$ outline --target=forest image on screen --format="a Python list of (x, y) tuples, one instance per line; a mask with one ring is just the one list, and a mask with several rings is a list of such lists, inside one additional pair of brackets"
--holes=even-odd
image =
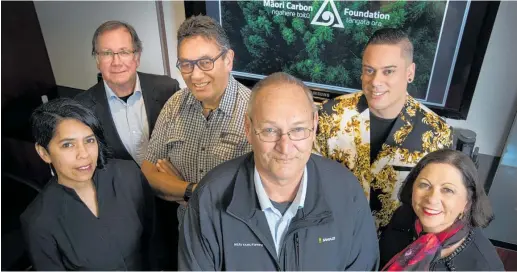
[(233, 70), (239, 72), (265, 76), (278, 71), (287, 72), (307, 82), (318, 84), (329, 90), (352, 92), (361, 89), (361, 59), (363, 50), (370, 36), (378, 29), (386, 27), (400, 28), (408, 32), (414, 47), (414, 61), (416, 65), (416, 78), (407, 91), (416, 98), (425, 99), (428, 88), (447, 2), (443, 1), (350, 1), (344, 2), (328, 0), (322, 1), (283, 1), (266, 0), (262, 1), (220, 1), (221, 24), (228, 33), (232, 47), (236, 54)]

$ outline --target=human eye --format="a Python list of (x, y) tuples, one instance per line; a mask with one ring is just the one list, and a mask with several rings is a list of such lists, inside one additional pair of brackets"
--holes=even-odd
[(454, 190), (453, 190), (449, 188), (445, 187), (443, 188), (442, 189), (443, 193), (449, 194), (453, 194), (455, 193)]
[(392, 69), (388, 69), (383, 71), (384, 75), (388, 76), (394, 73), (396, 71)]
[(91, 137), (91, 138), (86, 139), (86, 143), (96, 143), (96, 138), (95, 137)]
[(108, 57), (113, 56), (113, 52), (111, 51), (103, 51), (98, 54), (101, 55), (103, 57)]
[(291, 135), (295, 135), (296, 136), (300, 135), (300, 136), (305, 134), (306, 128), (301, 127), (297, 127), (293, 129), (290, 132)]
[(63, 149), (64, 148), (68, 148), (73, 147), (73, 144), (69, 142), (66, 142), (62, 144)]
[(184, 62), (180, 62), (179, 65), (180, 69), (190, 69), (192, 67), (192, 63), (191, 63), (187, 61), (182, 61)]
[(201, 67), (206, 68), (211, 68), (211, 67), (213, 63), (211, 59), (200, 59), (198, 62)]
[(131, 52), (127, 50), (123, 50), (118, 53), (118, 54), (122, 56), (128, 56), (132, 53)]
[(363, 69), (363, 72), (367, 75), (372, 75), (374, 73), (374, 69), (366, 67)]
[(268, 135), (275, 135), (277, 132), (277, 130), (273, 128), (264, 128), (262, 131), (263, 134)]
[(430, 185), (428, 183), (424, 182), (420, 182), (417, 184), (418, 188), (422, 189), (426, 189), (430, 187)]

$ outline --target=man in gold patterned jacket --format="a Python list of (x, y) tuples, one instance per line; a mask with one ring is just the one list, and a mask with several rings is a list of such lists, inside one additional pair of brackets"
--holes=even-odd
[(413, 47), (407, 35), (401, 30), (386, 28), (375, 32), (368, 42), (362, 60), (362, 91), (337, 97), (323, 104), (320, 112), (318, 132), (314, 151), (339, 162), (349, 168), (358, 178), (370, 203), (379, 233), (389, 222), (394, 211), (399, 207), (398, 192), (404, 180), (410, 171), (423, 156), (435, 150), (450, 147), (452, 143), (452, 130), (439, 116), (417, 101), (407, 93), (407, 85), (413, 81), (415, 73), (415, 63), (413, 63)]

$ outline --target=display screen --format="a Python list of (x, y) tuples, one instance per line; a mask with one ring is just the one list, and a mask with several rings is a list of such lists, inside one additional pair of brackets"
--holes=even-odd
[(207, 14), (219, 21), (228, 34), (232, 48), (235, 52), (233, 71), (235, 76), (253, 79), (260, 79), (274, 72), (283, 71), (291, 74), (301, 79), (313, 89), (341, 93), (355, 92), (361, 89), (362, 54), (369, 37), (378, 29), (386, 27), (400, 28), (407, 32), (414, 46), (414, 61), (416, 65), (416, 75), (413, 83), (408, 85), (408, 92), (423, 103), (440, 107), (445, 104), (470, 3), (463, 1), (318, 1), (283, 1), (265, 0), (263, 1), (207, 1)]

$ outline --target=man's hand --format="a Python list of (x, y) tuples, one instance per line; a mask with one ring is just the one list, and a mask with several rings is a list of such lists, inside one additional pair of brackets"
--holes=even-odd
[(179, 179), (183, 179), (182, 176), (176, 168), (166, 159), (158, 159), (156, 166), (159, 172), (165, 173), (170, 175), (178, 177)]
[[(178, 178), (183, 179), (181, 175), (177, 169), (166, 159), (158, 159), (156, 166), (159, 172), (178, 177)], [(179, 204), (185, 206), (189, 203), (183, 200), (178, 200), (180, 201), (175, 201)], [(193, 190), (197, 187), (196, 183), (193, 188)]]

